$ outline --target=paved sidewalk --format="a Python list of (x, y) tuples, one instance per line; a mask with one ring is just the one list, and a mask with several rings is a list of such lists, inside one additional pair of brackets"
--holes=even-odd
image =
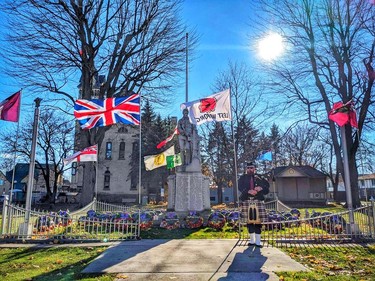
[(259, 248), (247, 245), (247, 241), (240, 241), (233, 239), (212, 239), (198, 240), (178, 239), (174, 240), (157, 239), (153, 240), (126, 241), (113, 245), (87, 266), (81, 273), (117, 273), (117, 280), (146, 280), (151, 281), (158, 280), (174, 280), (178, 281), (197, 280), (234, 280), (238, 281), (247, 280), (255, 280), (260, 281), (265, 280), (276, 281), (280, 280), (274, 272), (281, 271), (306, 271), (306, 268), (276, 248), (270, 247)]

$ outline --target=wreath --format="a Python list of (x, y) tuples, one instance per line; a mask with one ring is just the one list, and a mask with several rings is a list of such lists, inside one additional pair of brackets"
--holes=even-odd
[(187, 216), (186, 218), (186, 222), (187, 228), (192, 229), (198, 228), (202, 226), (203, 224), (203, 217), (197, 216)]
[(135, 222), (139, 222), (140, 228), (142, 230), (148, 230), (152, 227), (153, 223), (153, 217), (151, 213), (149, 212), (142, 212), (139, 216), (138, 213), (134, 213), (132, 216), (132, 218)]
[(227, 217), (228, 226), (232, 227), (233, 229), (237, 229), (239, 225), (240, 213), (239, 211), (233, 211), (228, 214)]
[[(48, 215), (45, 215), (38, 217), (34, 226), (37, 230), (37, 231), (42, 232), (53, 230), (55, 226), (55, 222), (52, 216)], [(53, 215), (53, 213), (50, 214)]]
[(160, 225), (161, 228), (164, 228), (170, 230), (180, 228), (180, 222), (178, 218), (178, 215), (174, 212), (169, 212), (167, 213), (166, 213), (165, 217), (162, 221)]
[(71, 224), (72, 223), (72, 219), (70, 215), (69, 210), (64, 211), (62, 210), (61, 210), (57, 213), (58, 217), (56, 217), (55, 222), (58, 226), (63, 226), (65, 227)]
[(180, 223), (179, 219), (163, 219), (160, 225), (160, 227), (166, 229), (171, 230), (175, 229), (180, 228)]
[(129, 225), (129, 223), (132, 223), (133, 221), (133, 219), (129, 213), (118, 213), (113, 221), (114, 222), (114, 226), (115, 230), (123, 230), (121, 231), (128, 229)]
[(225, 216), (222, 213), (216, 212), (214, 213), (213, 213), (209, 216), (207, 225), (212, 228), (216, 229), (217, 230), (222, 230), (226, 222)]

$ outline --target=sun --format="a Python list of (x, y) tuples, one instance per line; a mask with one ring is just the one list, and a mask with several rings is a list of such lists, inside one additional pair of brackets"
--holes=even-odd
[(282, 36), (276, 33), (270, 33), (259, 41), (258, 46), (258, 52), (260, 57), (265, 60), (270, 61), (278, 57), (282, 54), (284, 49), (284, 45)]

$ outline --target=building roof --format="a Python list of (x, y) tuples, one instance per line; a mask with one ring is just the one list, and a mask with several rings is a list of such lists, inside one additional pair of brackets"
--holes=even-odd
[(371, 173), (373, 174), (369, 174), (359, 175), (358, 179), (360, 180), (364, 180), (375, 179), (375, 173)]
[[(15, 176), (14, 180), (17, 182), (21, 182), (24, 178), (28, 176), (29, 170), (29, 164), (27, 163), (17, 163), (15, 169)], [(6, 179), (10, 182), (12, 182), (13, 170), (11, 170), (6, 172)], [(34, 174), (34, 178), (37, 179), (38, 173), (37, 167), (36, 169), (35, 167)]]
[(3, 173), (4, 172), (0, 171), (0, 179), (2, 179), (8, 181), (6, 177)]
[(318, 170), (310, 166), (280, 166), (282, 167), (278, 167), (274, 168), (274, 177), (280, 177), (283, 172), (289, 169), (293, 169), (298, 172), (310, 178), (319, 178), (326, 177), (326, 175)]

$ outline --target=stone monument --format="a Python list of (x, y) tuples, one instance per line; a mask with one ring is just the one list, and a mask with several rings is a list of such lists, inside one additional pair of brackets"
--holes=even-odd
[(201, 171), (200, 153), (199, 146), (199, 137), (196, 126), (190, 122), (188, 115), (188, 109), (183, 109), (183, 117), (178, 122), (180, 154), (181, 154), (182, 166), (177, 167), (176, 174), (168, 177), (168, 209), (178, 212), (197, 211), (201, 211), (210, 209), (209, 181), (208, 177), (204, 176)]

